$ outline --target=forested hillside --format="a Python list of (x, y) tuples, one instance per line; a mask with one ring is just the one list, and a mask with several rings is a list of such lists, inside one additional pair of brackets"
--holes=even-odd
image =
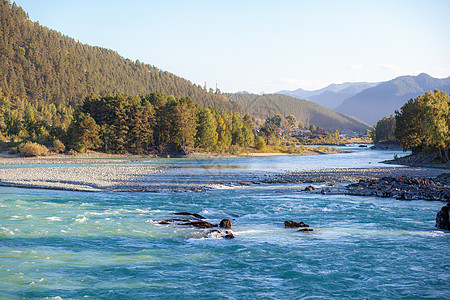
[(338, 129), (340, 131), (351, 130), (359, 132), (363, 132), (370, 127), (356, 118), (345, 115), (311, 102), (279, 94), (255, 95), (257, 94), (226, 94), (229, 100), (240, 105), (251, 115), (258, 118), (265, 119), (276, 114), (287, 116), (291, 114), (295, 116), (297, 120), (308, 126), (312, 124), (321, 128), (328, 130)]
[(112, 50), (86, 45), (55, 31), (42, 26), (29, 20), (28, 16), (21, 8), (7, 0), (0, 0), (0, 97), (10, 105), (23, 111), (27, 105), (31, 105), (38, 111), (53, 103), (59, 111), (62, 107), (75, 106), (81, 104), (85, 97), (93, 92), (100, 95), (113, 94), (118, 92), (132, 94), (147, 93), (157, 91), (177, 97), (191, 97), (194, 102), (204, 107), (210, 106), (220, 109), (240, 110), (237, 106), (227, 100), (225, 96), (204, 90), (203, 88), (175, 75), (139, 61), (134, 62), (124, 58)]

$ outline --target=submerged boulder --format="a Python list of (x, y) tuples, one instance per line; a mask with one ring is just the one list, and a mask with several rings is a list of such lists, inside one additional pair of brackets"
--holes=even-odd
[(180, 224), (181, 225), (186, 225), (199, 228), (211, 228), (215, 227), (212, 223), (205, 221), (191, 221), (193, 222), (188, 222)]
[(297, 222), (290, 220), (284, 222), (285, 228), (294, 228), (305, 227), (309, 227), (309, 225), (303, 222)]
[(219, 225), (219, 227), (230, 229), (232, 228), (232, 223), (230, 219), (225, 219), (221, 220), (221, 221)]
[(450, 202), (449, 202), (444, 206), (443, 206), (436, 216), (436, 224), (435, 226), (441, 229), (443, 229), (450, 230), (450, 215), (449, 217)]
[(301, 232), (310, 232), (315, 231), (311, 228), (302, 228), (297, 231)]
[(173, 214), (176, 215), (190, 216), (194, 217), (198, 219), (204, 219), (206, 218), (200, 215), (195, 213), (183, 212), (177, 212)]
[(215, 229), (208, 232), (207, 235), (208, 238), (220, 238), (231, 239), (235, 238), (235, 237), (232, 231), (230, 230)]
[(316, 189), (314, 187), (310, 185), (310, 186), (305, 187), (304, 191), (313, 191)]

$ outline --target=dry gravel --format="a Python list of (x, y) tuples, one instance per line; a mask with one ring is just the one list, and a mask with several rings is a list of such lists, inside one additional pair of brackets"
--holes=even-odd
[(84, 191), (109, 191), (120, 190), (137, 176), (160, 172), (161, 168), (145, 165), (101, 165), (99, 166), (71, 166), (49, 167), (13, 168), (0, 169), (0, 185), (7, 186), (56, 189)]

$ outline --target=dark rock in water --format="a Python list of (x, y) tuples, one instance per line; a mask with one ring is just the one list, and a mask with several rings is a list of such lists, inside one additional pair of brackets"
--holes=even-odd
[(284, 222), (285, 228), (294, 228), (305, 227), (309, 227), (309, 225), (304, 223), (305, 222), (297, 222), (290, 220)]
[(225, 219), (221, 220), (221, 221), (219, 225), (219, 227), (230, 229), (232, 228), (232, 223), (230, 219)]
[(233, 233), (231, 230), (227, 230), (216, 229), (212, 230), (207, 233), (207, 237), (212, 238), (220, 238), (231, 239), (235, 238), (234, 234)]
[(236, 237), (232, 234), (234, 233), (229, 233), (223, 237), (226, 239), (233, 239)]
[(309, 186), (305, 187), (304, 191), (313, 191), (316, 189), (312, 186)]
[(436, 224), (435, 226), (441, 229), (443, 229), (450, 230), (450, 215), (449, 217), (450, 202), (448, 202), (447, 205), (443, 206), (439, 212), (437, 213), (436, 220)]
[(205, 221), (191, 221), (193, 222), (188, 222), (180, 224), (181, 225), (186, 225), (199, 228), (211, 228), (215, 227), (212, 223)]
[(204, 219), (206, 218), (200, 215), (195, 213), (183, 212), (176, 212), (178, 213), (174, 213), (174, 215), (179, 215), (192, 216), (199, 219)]
[(192, 220), (187, 219), (173, 218), (172, 219), (168, 219), (160, 221), (159, 224), (161, 224), (165, 225), (170, 224), (176, 222), (189, 222)]
[(310, 232), (315, 231), (311, 228), (303, 228), (298, 230), (300, 232)]

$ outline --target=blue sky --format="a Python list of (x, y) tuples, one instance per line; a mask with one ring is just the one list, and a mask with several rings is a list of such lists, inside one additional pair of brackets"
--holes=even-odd
[(441, 78), (450, 76), (450, 0), (387, 0), (330, 1), (318, 0), (228, 1), (204, 0), (163, 0), (159, 1), (131, 0), (17, 0), (17, 4), (23, 7), (32, 20), (88, 44), (112, 49), (125, 57), (147, 63), (185, 78), (203, 86), (206, 81), (208, 88), (217, 85), (223, 92), (235, 92), (245, 90), (256, 93), (302, 88), (311, 90), (323, 87), (331, 83), (363, 81), (375, 82), (388, 80), (401, 75), (416, 75), (422, 72)]

